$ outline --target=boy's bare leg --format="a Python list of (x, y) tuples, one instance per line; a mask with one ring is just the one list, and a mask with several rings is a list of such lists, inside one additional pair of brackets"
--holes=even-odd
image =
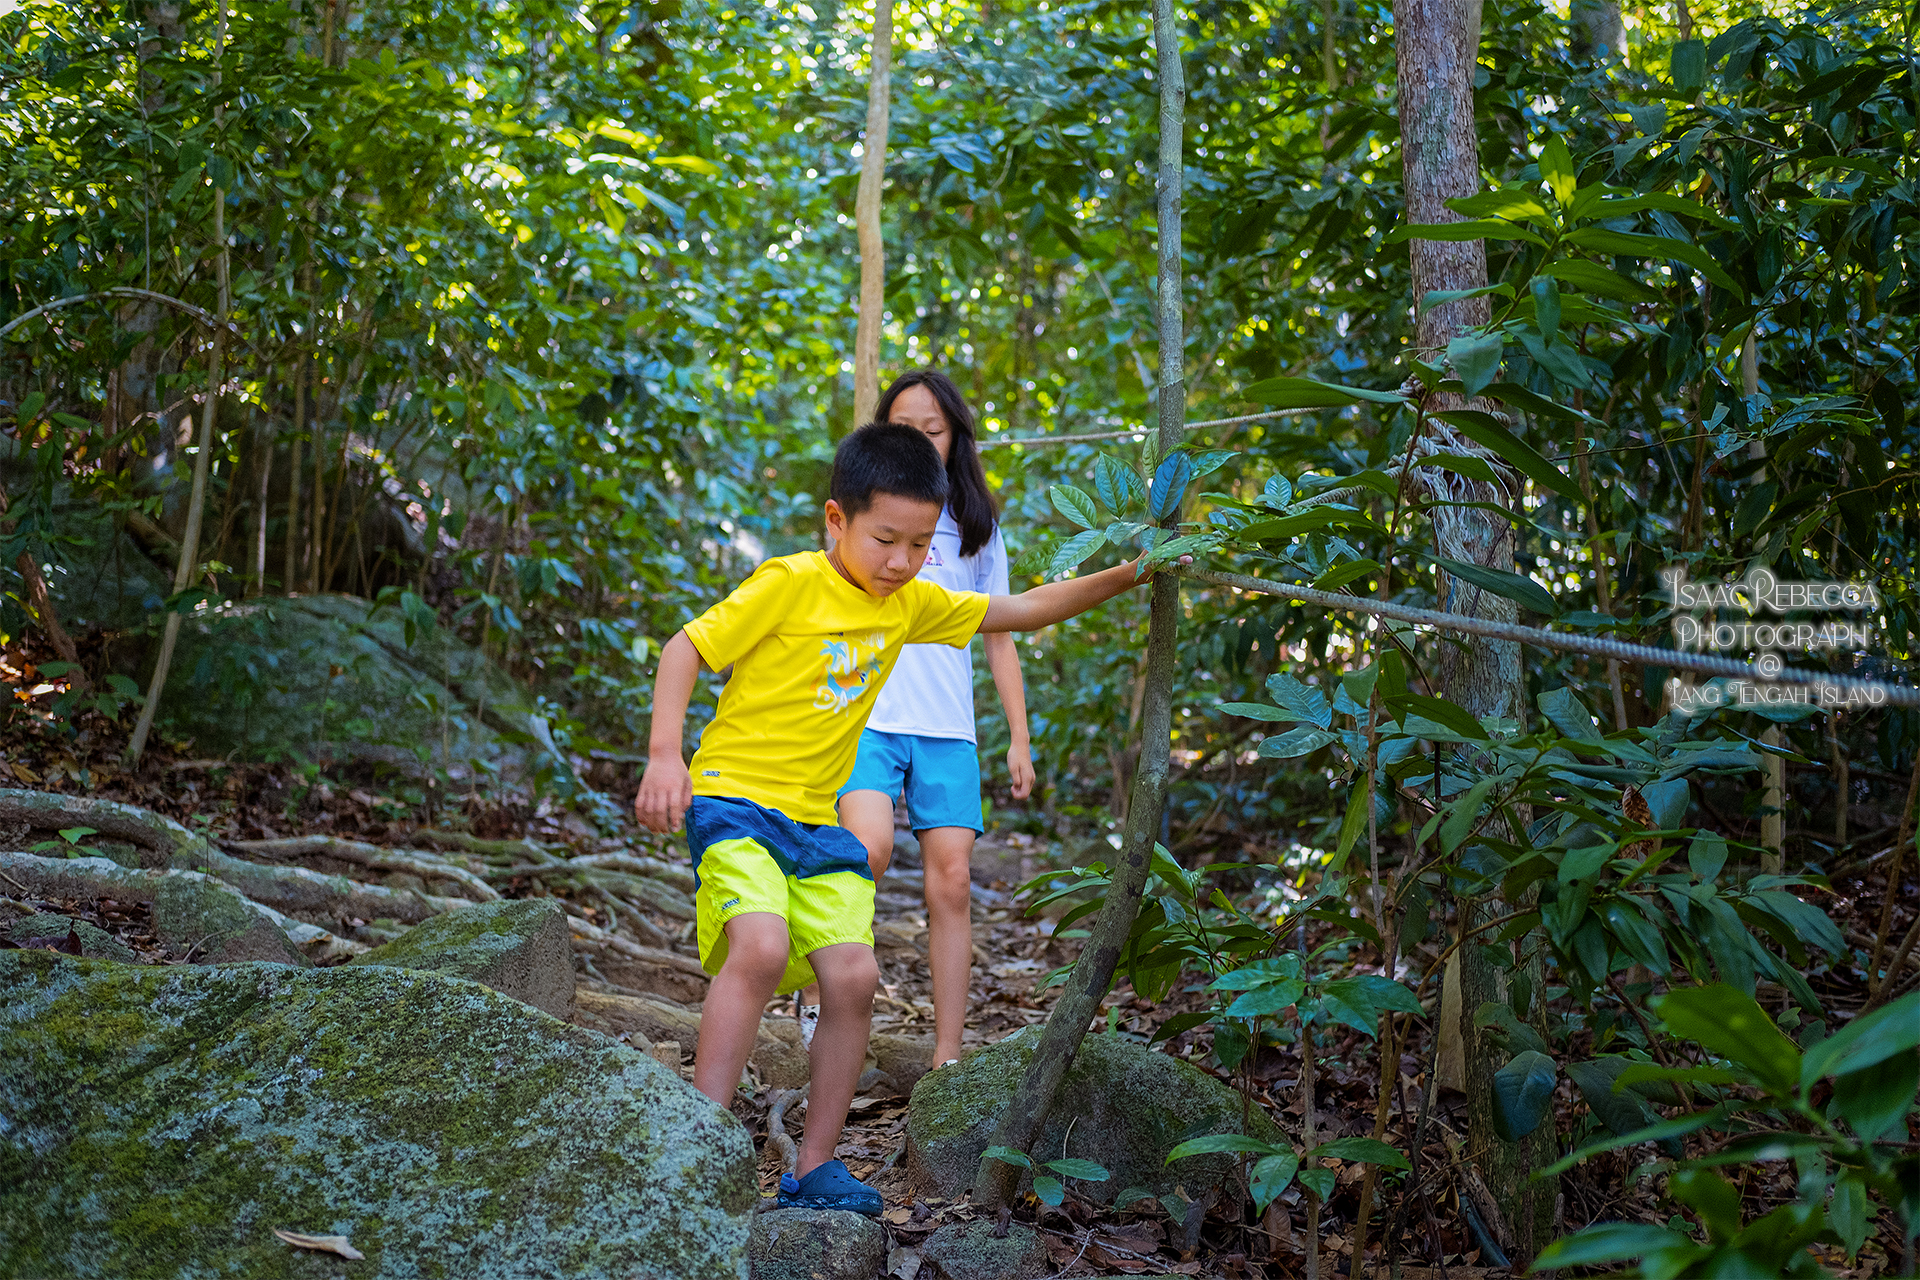
[[(862, 790), (846, 793), (837, 804), (840, 824), (855, 835), (866, 848), (875, 882), (886, 872), (892, 855), (894, 832), (894, 808), (892, 799), (879, 791)], [(818, 983), (803, 988), (800, 1001), (807, 1006), (822, 1004)]]
[(925, 871), (925, 897), (930, 935), (929, 952), (935, 1020), (935, 1043), (931, 1064), (936, 1066), (960, 1055), (968, 1001), (972, 957), (970, 856), (977, 833), (966, 827), (940, 827), (918, 832)]
[[(811, 1079), (804, 1136), (799, 1148), (796, 1176), (803, 1176), (833, 1158), (864, 1065), (870, 1034), (873, 998), (878, 982), (878, 965), (871, 947), (858, 943), (845, 943), (819, 948), (808, 955), (821, 991), (821, 1016), (811, 1050)], [(711, 994), (706, 1007), (712, 1008), (714, 998)], [(753, 1005), (756, 1018), (761, 1005)]]
[(789, 941), (786, 921), (773, 913), (755, 912), (732, 917), (724, 926), (729, 951), (719, 974), (712, 980), (702, 1012), (695, 1064), (694, 1087), (724, 1108), (729, 1107), (756, 1041), (764, 1006), (777, 989), (788, 965)]

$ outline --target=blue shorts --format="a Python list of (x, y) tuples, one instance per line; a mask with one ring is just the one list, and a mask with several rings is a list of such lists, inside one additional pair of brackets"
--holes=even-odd
[(862, 733), (852, 774), (837, 792), (841, 796), (860, 790), (880, 791), (891, 799), (899, 795), (904, 787), (910, 827), (916, 832), (939, 827), (959, 827), (983, 833), (980, 773), (976, 745), (969, 741), (892, 733), (865, 728)]

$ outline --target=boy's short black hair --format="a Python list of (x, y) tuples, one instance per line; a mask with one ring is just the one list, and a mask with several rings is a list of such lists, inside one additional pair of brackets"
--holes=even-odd
[(850, 519), (871, 507), (874, 493), (885, 493), (934, 504), (944, 510), (950, 494), (947, 472), (932, 441), (922, 432), (912, 426), (877, 421), (851, 432), (837, 447), (829, 494)]

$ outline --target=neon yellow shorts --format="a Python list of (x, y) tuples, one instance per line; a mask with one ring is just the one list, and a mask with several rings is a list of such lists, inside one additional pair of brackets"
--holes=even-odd
[(843, 827), (805, 825), (739, 798), (696, 796), (686, 821), (698, 882), (695, 898), (699, 952), (704, 970), (717, 975), (727, 956), (726, 922), (747, 913), (769, 913), (786, 921), (790, 939), (789, 964), (777, 990), (787, 994), (815, 981), (808, 955), (823, 947), (853, 942), (871, 948), (875, 890), (864, 847)]

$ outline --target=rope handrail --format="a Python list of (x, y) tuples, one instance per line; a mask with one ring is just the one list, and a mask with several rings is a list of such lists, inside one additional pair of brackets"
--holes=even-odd
[[(1101, 433), (1051, 437), (1046, 436), (990, 438), (977, 440), (976, 448), (983, 449), (1015, 444), (1031, 447), (1045, 447), (1149, 435), (1155, 428), (1143, 425), (1137, 428)], [(1220, 419), (1186, 423), (1184, 428), (1188, 431), (1266, 421), (1291, 415), (1324, 411), (1322, 407), (1294, 407)]]
[(1196, 581), (1294, 600), (1325, 608), (1374, 615), (1423, 626), (1618, 661), (1638, 667), (1657, 666), (1715, 676), (1743, 678), (1759, 683), (1825, 686), (1883, 694), (1885, 705), (1920, 706), (1920, 687), (1787, 667), (1770, 674), (1740, 660), (1702, 653), (1663, 649), (1605, 637), (1587, 636), (1397, 604), (1215, 570), (1181, 567), (1177, 572)]

